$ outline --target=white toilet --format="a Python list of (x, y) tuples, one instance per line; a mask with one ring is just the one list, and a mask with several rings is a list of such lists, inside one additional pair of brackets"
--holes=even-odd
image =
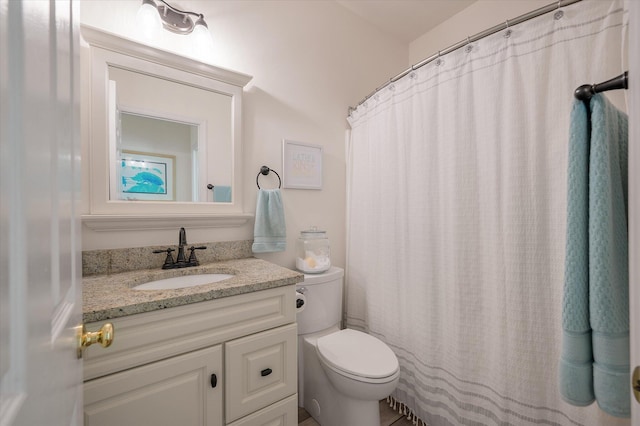
[(368, 334), (349, 329), (340, 330), (344, 271), (340, 268), (332, 267), (323, 274), (305, 274), (305, 281), (298, 284), (296, 289), (306, 300), (297, 315), (298, 331), (298, 343), (299, 405), (304, 407), (321, 426), (365, 426), (380, 425), (378, 400), (388, 396), (397, 386), (399, 379), (399, 363), (393, 351), (382, 341)]

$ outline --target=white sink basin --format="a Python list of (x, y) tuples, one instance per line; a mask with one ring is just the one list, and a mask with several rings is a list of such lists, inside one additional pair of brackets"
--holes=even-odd
[(134, 290), (164, 290), (185, 288), (218, 282), (235, 276), (230, 274), (215, 273), (213, 274), (188, 275), (153, 281), (133, 287)]

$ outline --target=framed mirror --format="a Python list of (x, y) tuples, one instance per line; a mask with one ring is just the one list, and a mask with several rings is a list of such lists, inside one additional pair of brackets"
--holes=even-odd
[(83, 216), (83, 222), (94, 229), (138, 229), (146, 227), (159, 228), (163, 222), (168, 227), (179, 225), (220, 226), (241, 225), (253, 216), (244, 213), (242, 204), (241, 113), (242, 90), (252, 77), (186, 58), (88, 27), (83, 26), (82, 35), (89, 45), (88, 51), (83, 52), (82, 73), (90, 73), (87, 86), (90, 91), (89, 150), (89, 214)]

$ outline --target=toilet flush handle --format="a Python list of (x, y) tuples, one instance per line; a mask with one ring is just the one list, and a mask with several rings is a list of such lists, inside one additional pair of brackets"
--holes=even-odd
[(307, 291), (306, 287), (301, 287), (296, 289), (296, 293), (300, 294), (302, 296), (297, 297), (296, 300), (296, 309), (299, 310), (304, 306), (305, 302), (305, 300), (304, 295)]

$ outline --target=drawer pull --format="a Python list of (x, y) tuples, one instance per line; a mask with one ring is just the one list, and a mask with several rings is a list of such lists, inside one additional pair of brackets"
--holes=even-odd
[(210, 383), (211, 383), (211, 387), (214, 388), (217, 386), (217, 377), (215, 373), (213, 374), (211, 374)]
[(265, 369), (261, 371), (261, 376), (264, 377), (270, 375), (272, 373), (272, 369), (268, 368)]

